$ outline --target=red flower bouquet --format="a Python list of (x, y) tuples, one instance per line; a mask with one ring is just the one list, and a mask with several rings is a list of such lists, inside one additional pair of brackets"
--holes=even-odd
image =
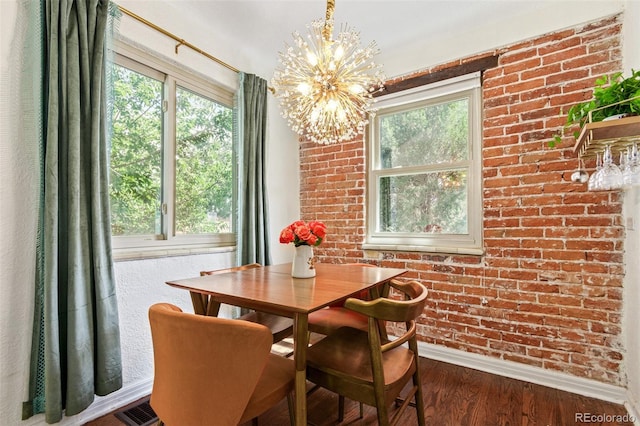
[(280, 243), (287, 244), (292, 243), (297, 247), (302, 245), (317, 246), (322, 242), (326, 235), (326, 227), (322, 222), (316, 221), (311, 221), (307, 223), (303, 221), (296, 221), (283, 229), (280, 234)]

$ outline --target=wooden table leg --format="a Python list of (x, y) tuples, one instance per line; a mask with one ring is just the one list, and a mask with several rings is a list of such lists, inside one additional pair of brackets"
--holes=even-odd
[(218, 316), (219, 311), (220, 307), (220, 303), (212, 299), (210, 296), (196, 292), (191, 291), (190, 293), (195, 314), (211, 316)]
[(295, 377), (295, 396), (296, 400), (295, 407), (295, 418), (297, 426), (307, 426), (306, 377), (306, 351), (308, 343), (308, 314), (297, 313), (294, 317), (294, 356), (296, 372)]
[(190, 294), (195, 314), (202, 315), (206, 314), (208, 299), (206, 295), (196, 292), (190, 290)]

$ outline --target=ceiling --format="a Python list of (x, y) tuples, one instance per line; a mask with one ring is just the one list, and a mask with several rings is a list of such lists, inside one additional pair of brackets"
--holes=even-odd
[[(590, 18), (590, 14), (598, 16), (621, 9), (624, 0), (335, 0), (335, 30), (345, 23), (360, 32), (363, 45), (375, 40), (381, 52), (376, 58), (376, 62), (383, 63), (387, 76), (400, 75), (408, 70), (421, 69), (445, 60), (503, 45), (505, 33), (514, 33), (517, 40), (541, 34), (549, 29), (564, 28)], [(277, 53), (285, 48), (285, 43), (291, 44), (293, 31), (307, 34), (306, 25), (314, 20), (325, 18), (326, 0), (171, 0), (171, 5), (202, 23), (215, 34), (225, 34), (237, 47), (238, 43), (250, 56), (270, 71), (277, 65)], [(421, 59), (397, 69), (393, 66), (401, 54), (405, 58), (420, 55)], [(215, 56), (219, 49), (211, 46), (211, 51)]]

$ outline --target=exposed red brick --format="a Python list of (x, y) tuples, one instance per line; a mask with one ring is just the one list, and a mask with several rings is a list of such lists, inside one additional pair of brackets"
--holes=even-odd
[[(621, 343), (622, 281), (624, 276), (622, 202), (618, 191), (588, 192), (585, 184), (573, 184), (569, 177), (578, 164), (572, 150), (575, 141), (569, 128), (559, 148), (550, 149), (546, 143), (563, 127), (568, 109), (574, 104), (591, 98), (596, 78), (621, 70), (621, 19), (617, 16), (547, 34), (492, 51), (454, 60), (393, 79), (398, 82), (413, 76), (424, 75), (490, 55), (500, 55), (498, 66), (483, 73), (483, 110), (482, 153), (484, 256), (401, 251), (362, 251), (366, 230), (367, 145), (364, 136), (343, 144), (322, 146), (300, 141), (301, 216), (305, 219), (325, 220), (330, 230), (329, 237), (315, 250), (320, 262), (364, 261), (381, 266), (408, 269), (402, 280), (417, 279), (429, 287), (429, 300), (419, 324), (420, 341), (619, 385), (624, 383), (624, 353), (618, 350)], [(592, 172), (596, 164), (588, 159), (585, 166)]]

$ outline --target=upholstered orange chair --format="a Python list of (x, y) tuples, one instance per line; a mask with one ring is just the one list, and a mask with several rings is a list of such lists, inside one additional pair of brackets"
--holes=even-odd
[[(289, 318), (267, 313), (255, 311), (250, 311), (237, 319), (253, 322), (264, 325), (271, 330), (273, 338), (273, 344), (293, 335), (293, 320)], [(228, 272), (257, 268), (261, 267), (259, 263), (254, 263), (235, 267), (216, 270), (203, 271), (199, 272), (201, 276), (218, 274)], [(209, 304), (209, 296), (202, 294), (194, 296), (202, 298), (204, 304)]]
[[(368, 326), (368, 318), (360, 313), (344, 308), (344, 300), (326, 308), (310, 313), (308, 317), (308, 328), (310, 332), (326, 335), (330, 334), (341, 327), (350, 327), (366, 331)], [(343, 265), (367, 267), (373, 267), (373, 265), (362, 263), (348, 263)], [(365, 291), (357, 297), (366, 300), (368, 297), (368, 292)]]
[(293, 360), (271, 354), (272, 336), (268, 328), (254, 323), (186, 313), (172, 304), (161, 303), (150, 306), (149, 313), (154, 355), (154, 380), (150, 402), (160, 421), (168, 426), (235, 425), (254, 419), (278, 403), (285, 397), (289, 397), (289, 413), (293, 415), (291, 393), (294, 388), (295, 367)]
[[(425, 426), (424, 405), (419, 374), (417, 341), (416, 336), (416, 320), (421, 314), (426, 303), (427, 291), (423, 285), (415, 281), (404, 283), (390, 280), (389, 285), (403, 294), (407, 300), (397, 300), (383, 297), (370, 301), (365, 301), (353, 298), (346, 299), (345, 307), (368, 317), (368, 332), (348, 327), (342, 327), (310, 347), (307, 352), (307, 379), (316, 384), (339, 394), (339, 421), (343, 420), (344, 404), (344, 397), (377, 407), (379, 425), (395, 424), (406, 407), (410, 405), (411, 399), (415, 400), (418, 424)], [(393, 340), (381, 338), (379, 319), (389, 322), (403, 323), (407, 331)], [(403, 401), (389, 420), (389, 406), (401, 397)], [(402, 390), (412, 380), (411, 388), (401, 396)]]

